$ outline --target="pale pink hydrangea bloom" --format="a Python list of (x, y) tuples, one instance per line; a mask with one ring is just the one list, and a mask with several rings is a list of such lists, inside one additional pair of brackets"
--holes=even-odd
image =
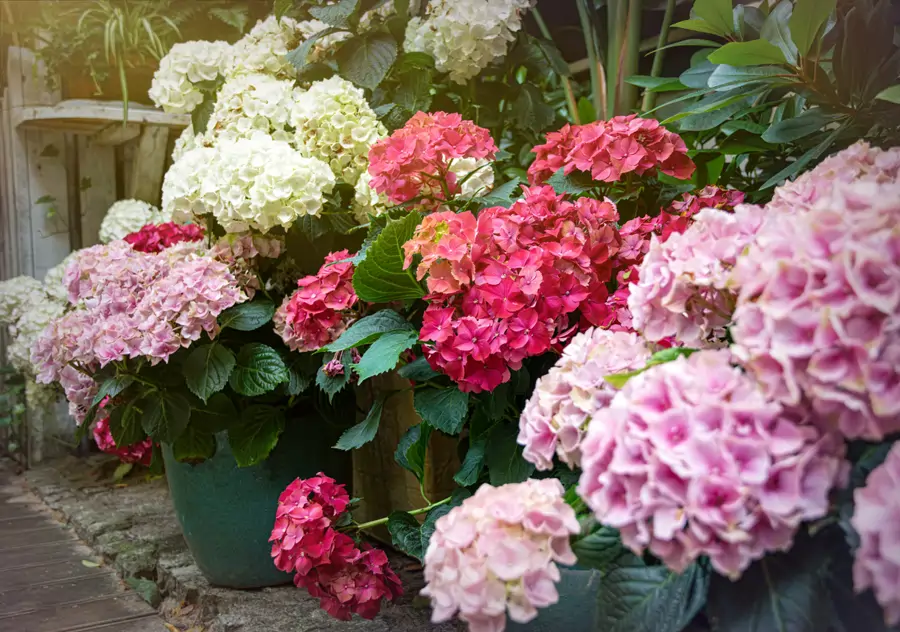
[(596, 327), (575, 336), (567, 346), (554, 367), (537, 381), (535, 389), (520, 418), (518, 443), (524, 446), (523, 457), (541, 470), (552, 469), (554, 454), (571, 467), (579, 467), (581, 460), (581, 444), (588, 422), (595, 412), (608, 406), (617, 390), (603, 378), (609, 375), (643, 368), (651, 354), (646, 342), (635, 333), (607, 331)]
[(629, 288), (628, 306), (631, 312), (633, 327), (651, 341), (659, 341), (671, 336), (685, 346), (707, 346), (724, 338), (724, 328), (730, 322), (735, 297), (728, 287), (731, 270), (746, 247), (753, 239), (763, 219), (762, 208), (742, 204), (732, 213), (716, 209), (702, 209), (694, 218), (694, 222), (682, 233), (673, 233), (664, 243), (653, 236), (649, 250), (639, 268), (639, 280)]
[(559, 597), (556, 587), (561, 575), (556, 563), (571, 565), (577, 561), (570, 545), (570, 536), (579, 533), (579, 524), (574, 511), (563, 499), (564, 488), (557, 479), (542, 479), (496, 487), (484, 485), (471, 497), (439, 519), (424, 559), (426, 586), (421, 593), (431, 598), (433, 623), (447, 621), (458, 613), (460, 619), (468, 623), (470, 632), (503, 632), (507, 614), (514, 622), (525, 623), (534, 619), (540, 609), (556, 603)]
[(770, 552), (788, 550), (800, 523), (827, 515), (829, 490), (847, 480), (844, 444), (835, 434), (823, 434), (817, 427), (798, 422), (777, 403), (768, 400), (752, 378), (734, 366), (728, 350), (704, 350), (652, 368), (632, 378), (605, 409), (595, 413), (582, 446), (582, 476), (577, 490), (601, 523), (619, 530), (624, 544), (639, 555), (647, 549), (678, 573), (700, 556), (708, 556), (717, 572), (736, 579), (752, 562)]
[(884, 463), (871, 472), (864, 487), (854, 491), (855, 508), (851, 523), (860, 536), (860, 546), (857, 550), (853, 569), (854, 585), (859, 593), (871, 587), (877, 600), (884, 610), (885, 621), (890, 626), (900, 623), (900, 492), (900, 443), (895, 443), (888, 454)]

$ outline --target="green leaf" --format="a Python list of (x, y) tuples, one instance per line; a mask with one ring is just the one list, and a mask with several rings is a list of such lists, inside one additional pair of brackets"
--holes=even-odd
[(113, 481), (117, 483), (121, 482), (132, 470), (134, 467), (133, 463), (120, 462), (113, 474)]
[(425, 382), (441, 375), (432, 368), (425, 357), (420, 357), (408, 364), (398, 370), (398, 375), (403, 378), (418, 382)]
[(162, 599), (159, 588), (156, 582), (150, 579), (132, 576), (125, 580), (128, 586), (134, 590), (141, 598), (154, 608), (158, 607)]
[(435, 62), (432, 56), (423, 52), (404, 52), (398, 59), (395, 70), (405, 72), (411, 70), (433, 70), (435, 67)]
[(394, 93), (393, 97), (396, 103), (410, 112), (428, 111), (432, 101), (431, 89), (432, 85), (432, 70), (417, 69), (402, 76), (398, 87)]
[(695, 38), (691, 39), (688, 39), (675, 42), (654, 50), (664, 50), (679, 47), (690, 47), (695, 46), (709, 48), (717, 48), (721, 46), (723, 42), (707, 39), (702, 39)]
[(353, 370), (358, 374), (360, 383), (371, 377), (387, 372), (395, 368), (402, 353), (415, 345), (418, 340), (419, 334), (416, 330), (401, 330), (387, 333), (378, 338), (365, 352), (359, 362), (353, 366)]
[(634, 75), (625, 80), (629, 84), (644, 88), (651, 92), (680, 91), (688, 88), (678, 80), (670, 78), (639, 75)]
[[(761, 37), (779, 48), (782, 52), (786, 61), (792, 64), (796, 64), (798, 59), (798, 49), (792, 37), (791, 28), (789, 24), (792, 20), (793, 3), (789, 0), (782, 0), (770, 13), (763, 24), (761, 31)], [(813, 0), (817, 3), (821, 0)]]
[(313, 17), (331, 26), (341, 28), (346, 28), (350, 26), (350, 19), (356, 11), (360, 0), (338, 0), (340, 1), (327, 5), (310, 7), (309, 12)]
[(763, 184), (760, 190), (765, 190), (780, 184), (797, 174), (812, 162), (821, 156), (832, 144), (844, 129), (844, 125), (831, 132), (820, 144), (813, 147), (806, 152), (793, 162), (776, 174)]
[(715, 35), (725, 35), (731, 33), (731, 28), (729, 27), (728, 31), (723, 33), (719, 28), (702, 19), (688, 19), (672, 24), (672, 28), (678, 28)]
[(710, 573), (696, 563), (691, 565), (682, 574), (677, 574), (662, 566), (647, 566), (639, 557), (631, 556), (620, 565), (602, 576), (599, 583), (596, 628), (605, 632), (633, 632), (637, 630), (651, 630), (655, 632), (681, 632), (705, 605)]
[(227, 309), (220, 314), (218, 321), (222, 328), (230, 328), (240, 331), (252, 331), (258, 329), (272, 320), (275, 310), (274, 304), (269, 299), (261, 299), (250, 302), (239, 304)]
[(134, 382), (134, 378), (128, 375), (110, 377), (102, 383), (92, 401), (92, 407), (97, 406), (107, 397), (114, 398), (126, 389)]
[(677, 348), (670, 348), (654, 353), (647, 362), (644, 367), (631, 371), (608, 375), (604, 377), (605, 381), (617, 389), (621, 389), (631, 378), (644, 372), (648, 369), (654, 366), (674, 361), (681, 357), (689, 357), (698, 350), (695, 349), (679, 347)]
[(294, 0), (274, 0), (273, 12), (277, 19), (279, 19), (285, 15), (293, 6)]
[(300, 72), (304, 71), (308, 64), (307, 60), (310, 52), (318, 40), (329, 35), (341, 32), (344, 29), (334, 28), (327, 28), (313, 35), (302, 42), (297, 48), (290, 51), (285, 55), (285, 59)]
[(515, 442), (518, 431), (517, 427), (511, 424), (496, 426), (491, 432), (486, 451), (485, 462), (488, 468), (490, 484), (496, 486), (511, 483), (523, 482), (534, 472), (535, 466), (524, 459), (522, 455), (522, 448)]
[(554, 190), (557, 194), (568, 194), (573, 196), (582, 194), (592, 189), (596, 184), (588, 173), (578, 172), (574, 172), (568, 175), (564, 174), (564, 168), (560, 168), (547, 180), (546, 184), (552, 186)]
[(373, 440), (378, 430), (380, 423), (384, 405), (384, 396), (380, 396), (373, 403), (365, 419), (361, 422), (345, 431), (339, 439), (334, 448), (341, 450), (350, 450), (358, 448)]
[(195, 136), (199, 136), (205, 132), (207, 128), (209, 120), (215, 106), (217, 95), (215, 91), (204, 93), (203, 101), (191, 112), (191, 122), (193, 131)]
[(297, 367), (297, 362), (288, 367), (289, 376), (288, 385), (286, 391), (287, 395), (292, 396), (297, 396), (304, 392), (312, 385), (312, 378), (302, 373)]
[(800, 55), (805, 56), (810, 50), (820, 30), (836, 8), (837, 0), (796, 0), (789, 22), (790, 33)]
[(785, 63), (785, 56), (778, 47), (763, 39), (744, 42), (729, 42), (709, 55), (708, 60), (716, 64), (724, 64), (737, 67)]
[(460, 469), (454, 476), (453, 480), (459, 485), (465, 487), (475, 484), (478, 480), (484, 465), (487, 442), (485, 439), (479, 439), (471, 444), (461, 465)]
[(316, 384), (322, 391), (328, 395), (329, 401), (348, 384), (352, 373), (345, 367), (344, 374), (334, 376), (330, 376), (325, 373), (324, 368), (332, 357), (326, 356), (317, 372), (316, 379)]
[(900, 84), (898, 84), (885, 89), (877, 94), (875, 98), (881, 100), (896, 104), (900, 104)]
[(517, 127), (526, 131), (541, 132), (553, 123), (556, 115), (555, 110), (544, 101), (541, 91), (532, 84), (525, 84), (520, 87), (516, 100), (512, 106)]
[(465, 422), (468, 409), (468, 394), (455, 387), (441, 389), (432, 388), (417, 390), (414, 396), (414, 407), (419, 416), (431, 426), (451, 436), (459, 434)]
[(223, 393), (219, 392), (211, 396), (203, 408), (192, 408), (190, 426), (195, 426), (198, 431), (208, 434), (213, 434), (227, 430), (240, 421), (238, 412), (230, 398)]
[(692, 131), (705, 131), (717, 127), (742, 110), (747, 106), (748, 97), (741, 96), (726, 106), (702, 113), (692, 114), (683, 118), (679, 122), (679, 131), (683, 132)]
[(130, 401), (124, 405), (115, 407), (110, 413), (109, 420), (109, 429), (114, 441), (116, 445), (122, 447), (129, 446), (144, 440), (147, 436), (141, 424), (141, 413), (135, 406), (135, 402)]
[(216, 444), (214, 435), (209, 433), (204, 432), (193, 423), (191, 423), (180, 437), (175, 442), (172, 446), (173, 455), (178, 462), (199, 462), (211, 458), (215, 453)]
[(184, 363), (182, 370), (187, 385), (190, 391), (205, 402), (211, 395), (220, 391), (225, 387), (231, 374), (236, 362), (233, 352), (221, 344), (214, 343), (198, 347), (189, 354)]
[(548, 40), (534, 37), (532, 41), (541, 52), (548, 62), (555, 73), (564, 77), (570, 77), (571, 73), (569, 65), (565, 60), (559, 50), (553, 42)]
[(41, 195), (35, 202), (35, 204), (41, 205), (53, 203), (57, 201), (57, 197), (50, 195)]
[(404, 433), (399, 442), (394, 457), (398, 464), (415, 474), (418, 480), (422, 481), (424, 475), (427, 450), (432, 429), (427, 423), (413, 425)]
[(183, 432), (187, 426), (191, 416), (191, 408), (190, 403), (186, 397), (176, 392), (164, 391), (159, 391), (141, 400), (145, 403), (143, 411), (142, 426), (146, 433), (157, 442), (174, 443)]
[(609, 572), (612, 568), (616, 568), (623, 562), (635, 557), (633, 553), (622, 544), (617, 530), (598, 524), (592, 532), (572, 542), (572, 548), (577, 557), (579, 566), (596, 569), (604, 573)]
[(288, 371), (280, 355), (275, 349), (260, 343), (248, 343), (241, 347), (236, 360), (236, 364), (229, 378), (229, 383), (234, 391), (245, 396), (257, 396), (272, 391), (280, 384), (289, 380)]
[(824, 126), (833, 121), (838, 117), (826, 113), (818, 107), (806, 111), (794, 118), (789, 118), (773, 124), (763, 133), (762, 139), (771, 143), (787, 143), (795, 141), (817, 132), (821, 132)]
[[(684, 72), (679, 77), (679, 81), (689, 88), (704, 90), (708, 87), (709, 80), (714, 71), (719, 67), (705, 59), (704, 61), (695, 66), (693, 66)], [(683, 98), (688, 97), (686, 94)]]
[(228, 442), (239, 467), (246, 467), (254, 465), (266, 459), (277, 443), (280, 435), (284, 431), (285, 421), (284, 413), (279, 409), (273, 406), (263, 405), (252, 405), (245, 409), (241, 417), (241, 422), (231, 427), (228, 431)]
[(732, 0), (695, 0), (692, 9), (692, 13), (698, 17), (701, 18), (718, 30), (719, 34), (726, 35), (732, 33), (733, 29), (733, 9)]
[(419, 215), (413, 212), (401, 219), (389, 221), (367, 251), (366, 259), (358, 264), (353, 277), (353, 285), (356, 293), (360, 300), (373, 303), (385, 303), (400, 300), (421, 298), (425, 293), (422, 287), (415, 279), (410, 270), (403, 270), (404, 255), (403, 246), (413, 235), (421, 219)]
[(352, 325), (336, 340), (323, 348), (325, 350), (335, 352), (370, 344), (386, 333), (401, 331), (415, 331), (417, 330), (398, 313), (391, 309), (385, 309), (360, 319)]
[(375, 90), (389, 71), (397, 56), (397, 44), (391, 35), (381, 32), (373, 32), (352, 39), (345, 42), (335, 55), (341, 76), (361, 87)]
[(517, 197), (521, 192), (521, 186), (524, 181), (518, 177), (514, 177), (513, 179), (493, 189), (485, 195), (475, 199), (483, 208), (501, 206), (507, 209), (511, 204), (513, 197)]
[(425, 548), (422, 541), (421, 526), (417, 519), (409, 513), (401, 511), (394, 511), (389, 515), (387, 527), (391, 535), (393, 545), (398, 549), (407, 554), (420, 560), (424, 559)]
[(708, 86), (717, 90), (732, 90), (749, 84), (768, 83), (773, 84), (788, 83), (792, 82), (784, 69), (774, 66), (761, 66), (739, 67), (727, 65), (718, 65), (708, 79)]

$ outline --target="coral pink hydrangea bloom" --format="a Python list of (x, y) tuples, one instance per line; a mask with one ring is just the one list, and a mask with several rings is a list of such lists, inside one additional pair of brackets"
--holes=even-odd
[(120, 447), (116, 445), (109, 428), (109, 414), (103, 414), (98, 416), (92, 431), (95, 442), (101, 451), (115, 456), (125, 463), (134, 463), (149, 466), (152, 459), (152, 441), (148, 438), (143, 441), (128, 446)]
[(574, 511), (563, 499), (563, 487), (557, 479), (543, 479), (496, 487), (484, 485), (471, 497), (437, 520), (424, 560), (426, 586), (421, 593), (431, 598), (434, 622), (446, 621), (457, 615), (468, 624), (470, 632), (502, 632), (505, 628), (507, 613), (514, 622), (525, 623), (536, 618), (539, 609), (558, 602), (557, 582), (561, 579), (558, 564), (571, 565), (577, 561), (570, 545), (570, 536), (579, 533), (579, 524)]
[(684, 141), (678, 135), (668, 131), (657, 120), (640, 118), (634, 115), (616, 117), (608, 121), (598, 121), (590, 124), (572, 127), (568, 126), (547, 136), (547, 143), (533, 148), (537, 158), (528, 169), (529, 181), (533, 184), (541, 184), (560, 167), (564, 168), (566, 175), (576, 170), (590, 173), (594, 180), (610, 183), (620, 181), (624, 175), (631, 173), (642, 175), (657, 170), (665, 174), (681, 179), (690, 178), (696, 167), (688, 156)]
[(728, 350), (704, 350), (655, 367), (633, 377), (613, 399), (608, 408), (595, 412), (582, 447), (582, 476), (577, 490), (601, 523), (620, 530), (623, 543), (639, 555), (647, 549), (678, 573), (700, 556), (707, 555), (718, 572), (736, 579), (749, 565), (769, 552), (789, 549), (800, 522), (820, 518), (828, 512), (828, 494), (834, 486), (845, 482), (848, 469), (843, 459), (844, 445), (835, 434), (822, 434), (815, 426), (797, 423), (780, 405), (767, 399), (753, 379), (734, 366)]
[(286, 298), (273, 317), (275, 330), (292, 350), (304, 352), (316, 350), (337, 339), (356, 317), (349, 311), (358, 301), (352, 285), (354, 267), (352, 262), (336, 263), (352, 257), (347, 250), (329, 253), (318, 273), (298, 280), (299, 289)]
[(900, 493), (900, 443), (895, 443), (882, 464), (871, 472), (864, 487), (854, 490), (855, 509), (851, 522), (860, 537), (860, 546), (857, 550), (853, 569), (854, 585), (859, 593), (871, 587), (877, 600), (883, 609), (886, 623), (890, 626), (900, 623)]
[(172, 222), (158, 224), (150, 224), (143, 226), (140, 230), (125, 236), (124, 240), (130, 244), (137, 251), (149, 253), (157, 253), (178, 243), (200, 241), (204, 235), (204, 231), (201, 226), (192, 224), (182, 225)]
[(740, 289), (732, 333), (735, 343), (734, 352), (763, 385), (769, 395), (789, 405), (810, 406), (821, 420), (838, 426), (845, 437), (878, 440), (900, 430), (900, 230), (900, 181), (886, 182), (824, 183), (829, 191), (804, 210), (770, 213), (756, 241), (735, 269), (735, 280)]
[(401, 204), (420, 197), (431, 198), (420, 201), (423, 207), (434, 210), (440, 207), (440, 201), (451, 198), (460, 191), (460, 183), (452, 169), (452, 162), (464, 159), (491, 160), (498, 150), (487, 129), (480, 127), (456, 114), (418, 112), (404, 126), (373, 145), (369, 153), (370, 188), (385, 195), (395, 204)]
[(601, 329), (590, 329), (573, 337), (552, 369), (538, 380), (533, 393), (520, 417), (518, 443), (524, 446), (523, 457), (541, 470), (552, 469), (554, 454), (571, 467), (579, 467), (581, 460), (581, 443), (588, 423), (595, 412), (608, 406), (617, 390), (603, 378), (609, 375), (643, 368), (651, 353), (645, 341), (634, 333), (614, 332)]
[(424, 315), (421, 339), (434, 344), (425, 347), (425, 355), (431, 366), (449, 376), (464, 391), (490, 391), (510, 378), (510, 370), (517, 370), (525, 358), (544, 353), (573, 333), (577, 320), (570, 324), (570, 316), (580, 309), (587, 313), (592, 302), (605, 303), (611, 268), (610, 258), (618, 251), (620, 239), (613, 223), (619, 218), (612, 202), (582, 198), (573, 203), (547, 186), (524, 188), (524, 198), (508, 208), (498, 207), (481, 210), (477, 219), (470, 213), (439, 213), (428, 217), (404, 247), (408, 267), (416, 254), (423, 255), (417, 270), (420, 279), (428, 273), (429, 305)]

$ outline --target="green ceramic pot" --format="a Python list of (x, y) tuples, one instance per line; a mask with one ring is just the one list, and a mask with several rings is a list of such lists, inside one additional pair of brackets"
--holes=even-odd
[(597, 629), (597, 599), (600, 575), (598, 570), (560, 567), (561, 579), (557, 586), (560, 598), (558, 602), (552, 606), (540, 609), (537, 618), (527, 624), (518, 624), (511, 621), (507, 623), (507, 632), (593, 632)]
[(170, 446), (162, 445), (170, 493), (185, 539), (199, 569), (212, 585), (231, 588), (248, 589), (289, 583), (292, 577), (274, 568), (268, 539), (274, 522), (277, 499), (286, 486), (296, 478), (307, 478), (321, 471), (340, 481), (351, 481), (351, 467), (349, 453), (332, 450), (337, 434), (323, 419), (306, 417), (289, 421), (276, 447), (265, 462), (239, 469), (223, 432), (216, 436), (217, 450), (211, 459), (195, 465), (176, 462)]

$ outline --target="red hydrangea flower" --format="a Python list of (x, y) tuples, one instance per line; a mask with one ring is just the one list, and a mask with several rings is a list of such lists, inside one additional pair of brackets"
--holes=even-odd
[(275, 330), (292, 350), (304, 352), (316, 350), (338, 338), (352, 321), (354, 317), (349, 310), (358, 302), (352, 283), (354, 265), (348, 261), (336, 263), (351, 258), (348, 250), (329, 253), (318, 273), (298, 280), (298, 290), (286, 298), (275, 314), (273, 320)]
[(158, 253), (178, 243), (200, 241), (204, 235), (204, 231), (201, 226), (193, 224), (182, 225), (172, 222), (145, 225), (140, 230), (125, 236), (124, 240), (130, 244), (134, 250), (147, 253)]
[(107, 396), (99, 405), (100, 411), (92, 431), (94, 439), (98, 447), (102, 452), (116, 456), (122, 463), (134, 463), (149, 466), (152, 459), (152, 442), (150, 438), (128, 446), (118, 447), (115, 442), (109, 427), (109, 416), (107, 411), (103, 410), (109, 399)]

